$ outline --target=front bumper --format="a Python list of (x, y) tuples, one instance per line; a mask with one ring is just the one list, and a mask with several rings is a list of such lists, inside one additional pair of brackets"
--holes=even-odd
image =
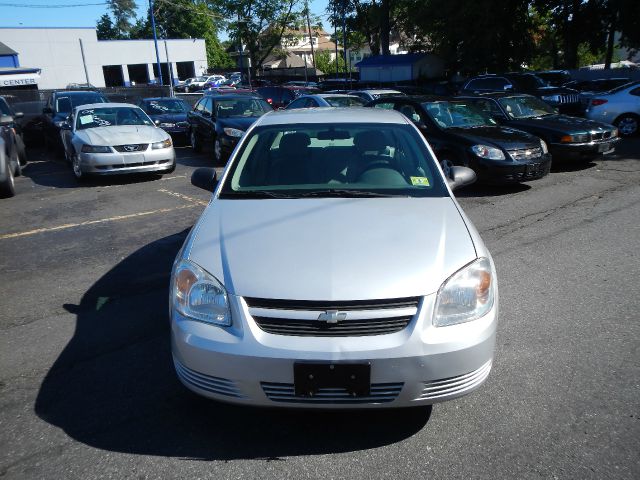
[(610, 139), (594, 141), (583, 143), (549, 143), (549, 149), (555, 159), (570, 159), (579, 160), (595, 158), (600, 155), (606, 155), (614, 152), (616, 143), (620, 141), (620, 137), (610, 138)]
[[(175, 368), (179, 378), (186, 387), (201, 395), (223, 401), (256, 406), (315, 408), (351, 408), (406, 407), (432, 404), (466, 395), (480, 386), (488, 377), (492, 363), (497, 323), (498, 299), (490, 312), (479, 320), (449, 327), (434, 327), (431, 323), (435, 294), (422, 298), (418, 311), (407, 327), (396, 333), (358, 337), (305, 337), (271, 334), (259, 328), (242, 298), (229, 295), (233, 321), (232, 327), (218, 327), (187, 319), (176, 312), (172, 312), (172, 349)], [(366, 397), (352, 397), (339, 389), (327, 389), (311, 397), (295, 396), (294, 367), (295, 362), (321, 362), (329, 364), (368, 362), (371, 367), (371, 393)]]
[(175, 151), (172, 147), (154, 150), (149, 147), (146, 151), (125, 153), (126, 152), (108, 153), (80, 153), (80, 167), (83, 173), (90, 174), (107, 175), (142, 172), (161, 172), (171, 170), (174, 168), (176, 160)]
[(512, 184), (531, 181), (539, 179), (547, 175), (550, 171), (552, 155), (545, 154), (538, 157), (525, 161), (499, 160), (492, 160), (482, 159), (471, 155), (469, 166), (475, 170), (479, 183), (490, 184)]

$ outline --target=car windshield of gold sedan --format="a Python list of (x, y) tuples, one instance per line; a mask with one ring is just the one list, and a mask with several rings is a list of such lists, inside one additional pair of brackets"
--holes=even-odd
[(556, 113), (552, 107), (535, 97), (529, 96), (516, 96), (512, 97), (499, 98), (499, 102), (509, 117), (513, 119), (528, 118), (537, 117)]
[(238, 98), (219, 100), (215, 101), (216, 115), (219, 118), (242, 117), (258, 117), (269, 111), (273, 110), (269, 104), (264, 100), (260, 98), (254, 98), (249, 97), (245, 98)]
[(402, 196), (407, 197), (436, 197), (449, 196), (436, 165), (419, 133), (412, 126), (399, 124), (361, 124), (290, 124), (259, 127), (251, 132), (236, 156), (221, 191), (220, 198), (236, 199), (247, 198), (374, 197)]
[(82, 109), (78, 111), (76, 123), (76, 129), (81, 130), (90, 128), (110, 126), (137, 125), (153, 125), (153, 123), (145, 113), (140, 108), (120, 107), (102, 107), (104, 108)]
[(438, 102), (427, 102), (422, 104), (427, 113), (436, 124), (443, 128), (468, 128), (492, 126), (496, 126), (497, 122), (472, 105), (462, 102), (436, 101)]

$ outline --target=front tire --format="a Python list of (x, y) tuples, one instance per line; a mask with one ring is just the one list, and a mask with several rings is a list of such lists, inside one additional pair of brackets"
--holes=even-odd
[(202, 147), (195, 131), (192, 128), (190, 135), (191, 146), (194, 152), (198, 153), (202, 151)]
[(78, 182), (84, 182), (87, 176), (84, 172), (83, 174), (80, 164), (80, 156), (76, 154), (72, 156), (72, 166), (73, 172), (75, 177)]
[(630, 113), (626, 113), (618, 117), (614, 122), (614, 124), (618, 129), (620, 136), (625, 137), (636, 135), (638, 133), (640, 124), (640, 117), (634, 114)]
[(226, 159), (222, 149), (222, 145), (219, 138), (216, 138), (214, 142), (214, 156), (215, 164), (218, 166), (223, 165)]
[(15, 184), (13, 172), (9, 160), (5, 164), (5, 179), (0, 185), (0, 197), (5, 198), (9, 198), (15, 196)]

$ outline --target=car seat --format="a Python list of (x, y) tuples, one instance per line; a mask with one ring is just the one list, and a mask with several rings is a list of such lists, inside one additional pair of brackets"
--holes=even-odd
[(275, 163), (269, 183), (281, 185), (302, 184), (307, 183), (308, 175), (307, 167), (310, 161), (311, 152), (309, 151), (310, 137), (306, 133), (300, 132), (284, 134), (280, 141), (278, 151), (278, 161)]
[(365, 171), (376, 169), (389, 169), (397, 171), (394, 159), (388, 152), (389, 148), (387, 138), (383, 132), (371, 130), (359, 132), (354, 136), (354, 143), (357, 153), (355, 161), (348, 167), (347, 174), (347, 180), (351, 182), (357, 181)]

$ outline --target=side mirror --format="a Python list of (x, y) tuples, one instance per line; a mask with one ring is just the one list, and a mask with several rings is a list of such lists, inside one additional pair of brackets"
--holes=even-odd
[(213, 192), (217, 185), (218, 181), (216, 172), (214, 168), (206, 167), (201, 167), (194, 170), (191, 177), (191, 181), (192, 185), (205, 190), (209, 192)]
[(22, 112), (15, 112), (14, 115), (14, 119), (19, 119), (24, 117), (24, 113)]
[(453, 191), (460, 188), (471, 184), (475, 182), (477, 178), (475, 172), (471, 168), (460, 166), (451, 166), (449, 173), (449, 178), (447, 179), (449, 186)]
[(0, 118), (0, 126), (4, 126), (13, 123), (14, 119), (11, 115), (1, 115)]
[(159, 121), (161, 120), (154, 120), (154, 124), (157, 126), (159, 126), (161, 122)]
[(45, 114), (53, 114), (53, 112), (52, 108), (48, 107), (44, 107), (42, 111), (44, 115)]
[(71, 126), (68, 118), (60, 123), (60, 129), (63, 130), (71, 130)]

